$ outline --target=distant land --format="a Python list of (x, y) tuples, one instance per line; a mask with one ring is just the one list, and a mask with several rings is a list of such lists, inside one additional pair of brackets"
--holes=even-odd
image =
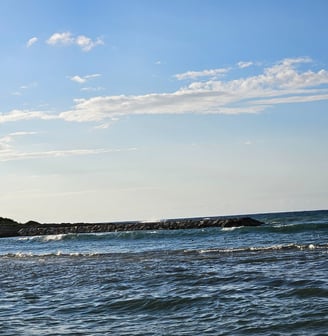
[(148, 230), (167, 230), (190, 229), (200, 229), (208, 227), (229, 227), (252, 226), (261, 226), (262, 222), (247, 216), (236, 216), (234, 217), (205, 217), (191, 218), (165, 219), (157, 221), (134, 221), (118, 222), (96, 223), (48, 223), (44, 224), (33, 221), (29, 221), (26, 223), (19, 223), (11, 219), (0, 217), (0, 238), (7, 237), (27, 236), (46, 235), (58, 234), (77, 233), (93, 233), (108, 232), (125, 231)]

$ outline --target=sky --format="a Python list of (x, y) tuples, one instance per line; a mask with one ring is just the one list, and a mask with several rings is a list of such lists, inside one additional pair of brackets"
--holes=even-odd
[(24, 222), (31, 220), (46, 222), (96, 222), (120, 220), (150, 220), (166, 218), (246, 214), (284, 211), (328, 209), (328, 43), (328, 2), (324, 0), (251, 0), (181, 0), (171, 1), (149, 0), (48, 0), (0, 0), (0, 215)]

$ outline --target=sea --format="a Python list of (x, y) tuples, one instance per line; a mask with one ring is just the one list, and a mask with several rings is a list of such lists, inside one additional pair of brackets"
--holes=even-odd
[(0, 238), (0, 335), (131, 335), (328, 335), (328, 211), (299, 212), (260, 214), (250, 216), (266, 223), (259, 227), (226, 228), (117, 232), (94, 234), (74, 234), (10, 238)]

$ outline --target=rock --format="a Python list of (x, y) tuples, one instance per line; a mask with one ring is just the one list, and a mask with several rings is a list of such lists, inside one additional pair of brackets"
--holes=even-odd
[(250, 217), (236, 217), (238, 218), (234, 218), (228, 219), (222, 223), (221, 227), (232, 227), (251, 226), (259, 226), (263, 223), (254, 219)]
[(30, 221), (25, 224), (21, 224), (9, 219), (0, 217), (0, 237), (26, 236), (58, 234), (77, 233), (89, 233), (121, 231), (150, 230), (171, 230), (194, 229), (200, 229), (208, 227), (229, 227), (252, 226), (258, 226), (262, 224), (261, 222), (249, 217), (221, 218), (216, 217), (210, 218), (173, 219), (165, 220), (154, 222), (130, 222), (108, 223), (99, 223), (95, 224), (89, 223), (84, 223), (72, 224), (68, 223), (54, 224), (41, 224), (34, 221)]
[(17, 222), (11, 219), (7, 218), (0, 217), (0, 237), (8, 237), (17, 236), (21, 225)]
[(41, 224), (35, 221), (31, 220), (26, 223), (25, 224), (25, 225), (32, 226), (37, 226)]

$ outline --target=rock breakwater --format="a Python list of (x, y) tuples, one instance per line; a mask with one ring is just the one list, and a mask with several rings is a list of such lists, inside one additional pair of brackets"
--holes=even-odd
[(228, 218), (213, 217), (209, 218), (198, 218), (176, 219), (170, 219), (166, 220), (141, 222), (137, 221), (133, 222), (120, 222), (98, 223), (71, 223), (49, 224), (42, 224), (32, 221), (22, 224), (16, 222), (10, 219), (0, 218), (0, 237), (31, 236), (76, 233), (96, 233), (122, 231), (153, 230), (167, 230), (190, 229), (200, 229), (208, 227), (230, 227), (253, 226), (258, 226), (262, 224), (261, 222), (250, 217), (240, 217)]

